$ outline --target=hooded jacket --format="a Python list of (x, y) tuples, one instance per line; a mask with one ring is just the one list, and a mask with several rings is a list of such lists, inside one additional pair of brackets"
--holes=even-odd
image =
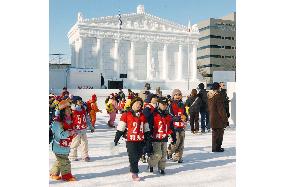
[(208, 97), (208, 107), (210, 124), (212, 128), (212, 129), (217, 128), (225, 128), (228, 121), (228, 119), (225, 111), (223, 99), (221, 95), (218, 91), (212, 90), (210, 90), (207, 95)]

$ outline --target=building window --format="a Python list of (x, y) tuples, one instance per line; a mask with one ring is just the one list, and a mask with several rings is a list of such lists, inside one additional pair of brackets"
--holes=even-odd
[(206, 45), (208, 46), (203, 46), (199, 48), (198, 49), (198, 50), (202, 50), (208, 48), (220, 48), (223, 46), (215, 45)]
[(231, 49), (231, 46), (225, 46), (225, 49)]
[(197, 57), (197, 60), (201, 59), (210, 58), (221, 58), (221, 55), (205, 55), (203, 56)]

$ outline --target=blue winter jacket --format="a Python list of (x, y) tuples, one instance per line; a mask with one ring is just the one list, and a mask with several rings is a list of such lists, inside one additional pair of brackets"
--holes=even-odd
[(69, 131), (65, 131), (61, 125), (58, 121), (54, 121), (52, 124), (52, 131), (54, 135), (54, 137), (52, 143), (52, 151), (56, 154), (60, 154), (69, 155), (70, 149), (70, 147), (64, 147), (59, 144), (60, 139), (65, 139), (69, 137), (70, 135)]

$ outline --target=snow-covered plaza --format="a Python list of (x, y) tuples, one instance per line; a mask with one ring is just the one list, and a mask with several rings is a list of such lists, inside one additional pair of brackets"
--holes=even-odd
[[(184, 162), (179, 164), (168, 159), (164, 177), (158, 173), (157, 168), (154, 168), (154, 173), (150, 173), (147, 169), (147, 163), (139, 162), (140, 177), (143, 181), (134, 182), (131, 177), (129, 170), (129, 164), (124, 139), (121, 139), (118, 147), (111, 146), (115, 135), (116, 129), (112, 129), (107, 126), (108, 116), (105, 112), (97, 114), (97, 118), (96, 129), (94, 133), (88, 133), (89, 149), (89, 154), (91, 158), (91, 162), (85, 162), (81, 160), (77, 161), (72, 161), (71, 165), (72, 169), (72, 174), (77, 178), (77, 182), (68, 182), (49, 180), (50, 186), (74, 186), (78, 187), (97, 186), (122, 186), (120, 187), (132, 186), (205, 186), (228, 187), (236, 185), (236, 146), (235, 137), (236, 133), (234, 125), (226, 129), (222, 147), (226, 150), (222, 153), (211, 153), (211, 133), (196, 135), (191, 134), (188, 125), (186, 132), (184, 154)], [(50, 147), (49, 166), (55, 161), (55, 157)], [(116, 116), (116, 125), (121, 115)], [(80, 147), (77, 154), (80, 158)]]

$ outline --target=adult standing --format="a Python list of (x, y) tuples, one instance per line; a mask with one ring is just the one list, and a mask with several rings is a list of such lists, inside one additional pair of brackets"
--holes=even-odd
[(104, 78), (101, 72), (101, 87), (102, 89), (105, 83)]
[(66, 96), (69, 96), (69, 92), (67, 91), (67, 87), (63, 87), (61, 95), (62, 98)]
[(199, 132), (199, 114), (201, 101), (200, 97), (197, 93), (197, 91), (196, 89), (192, 89), (190, 96), (186, 101), (185, 105), (189, 107), (190, 120), (191, 132), (194, 133), (194, 134)]
[(122, 101), (120, 100), (125, 99), (125, 95), (122, 89), (119, 89), (118, 96), (119, 94), (119, 100)]
[[(219, 83), (220, 87), (220, 93), (223, 99), (223, 101), (225, 109), (226, 114), (228, 118), (230, 117), (229, 104), (230, 101), (228, 96), (227, 95), (227, 89), (225, 89), (225, 85), (224, 82), (221, 82)], [(229, 126), (229, 123), (226, 125)]]
[(210, 132), (209, 116), (208, 111), (208, 101), (207, 92), (204, 88), (204, 84), (202, 83), (201, 83), (198, 85), (199, 91), (198, 95), (199, 93), (201, 100), (200, 110), (201, 120), (201, 132), (204, 133), (205, 133), (205, 128)]
[(222, 96), (219, 91), (220, 86), (218, 82), (214, 82), (212, 86), (213, 91), (212, 89), (208, 93), (208, 107), (210, 123), (212, 130), (212, 152), (223, 152), (224, 150), (225, 149), (221, 148), (223, 140), (224, 130), (228, 121), (228, 120), (223, 102), (223, 100)]

